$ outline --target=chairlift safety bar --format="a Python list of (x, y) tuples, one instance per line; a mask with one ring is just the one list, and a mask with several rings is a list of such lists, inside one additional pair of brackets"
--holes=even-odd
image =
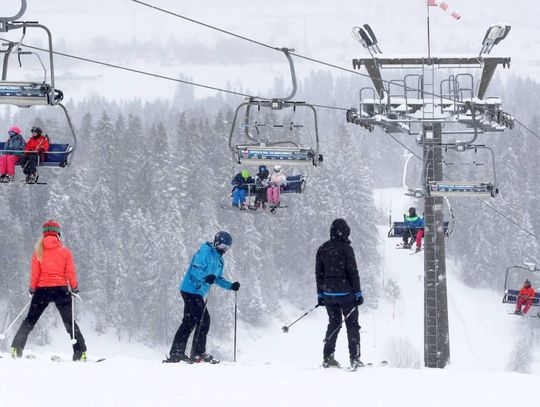
[(240, 145), (236, 147), (234, 152), (237, 164), (245, 165), (259, 165), (263, 164), (268, 165), (274, 165), (281, 162), (287, 165), (318, 165), (318, 159), (314, 150), (301, 148), (282, 146), (262, 146)]

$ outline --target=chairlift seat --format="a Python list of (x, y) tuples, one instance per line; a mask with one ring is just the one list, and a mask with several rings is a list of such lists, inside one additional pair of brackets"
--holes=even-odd
[(38, 105), (51, 105), (51, 89), (49, 85), (44, 83), (28, 82), (16, 82), (0, 81), (0, 104), (13, 105), (21, 107), (26, 107)]
[(484, 197), (489, 196), (495, 197), (498, 192), (497, 188), (491, 182), (461, 182), (439, 181), (429, 181), (427, 186), (428, 194), (433, 197), (456, 196)]
[[(393, 237), (399, 238), (397, 237), (402, 238), (407, 230), (409, 229), (405, 222), (393, 222), (390, 230), (388, 233), (388, 237), (391, 238), (395, 238)], [(448, 231), (449, 226), (449, 222), (445, 220), (444, 225), (444, 233), (446, 237), (446, 235)]]
[[(503, 303), (514, 304), (516, 304), (518, 299), (519, 291), (521, 290), (512, 289), (508, 289), (507, 291), (506, 289), (503, 299)], [(536, 306), (536, 307), (540, 306), (540, 292), (536, 292), (533, 301), (532, 306)]]
[[(44, 160), (40, 161), (39, 165), (43, 167), (66, 167), (69, 163), (68, 158), (71, 153), (73, 149), (69, 144), (49, 144), (49, 151), (44, 154)], [(0, 153), (2, 153), (6, 142), (0, 142)]]
[(280, 162), (282, 162), (288, 165), (318, 165), (319, 161), (315, 153), (312, 149), (308, 149), (293, 147), (287, 147), (281, 146), (277, 147), (273, 146), (266, 147), (262, 146), (242, 146), (236, 146), (235, 153), (237, 164), (248, 165), (258, 165), (262, 164), (269, 165), (274, 165)]
[(287, 182), (285, 186), (282, 190), (281, 193), (302, 193), (304, 190), (306, 185), (306, 181), (304, 176), (302, 175), (292, 175), (286, 177)]

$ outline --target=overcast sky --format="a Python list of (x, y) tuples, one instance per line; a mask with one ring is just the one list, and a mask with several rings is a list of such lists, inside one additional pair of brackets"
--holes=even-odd
[[(352, 26), (369, 23), (377, 34), (380, 46), (385, 54), (412, 54), (421, 55), (426, 53), (426, 13), (425, 0), (287, 0), (274, 0), (270, 2), (239, 0), (209, 0), (189, 1), (167, 0), (145, 0), (155, 5), (278, 47), (294, 47), (299, 53), (347, 67), (351, 67), (351, 59), (368, 54), (350, 35)], [(87, 44), (103, 44), (133, 41), (163, 43), (172, 39), (181, 44), (192, 44), (206, 62), (216, 55), (216, 47), (224, 54), (223, 63), (241, 65), (258, 56), (262, 62), (260, 67), (251, 65), (243, 69), (221, 69), (221, 61), (195, 63), (178, 60), (172, 62), (165, 57), (143, 67), (160, 73), (177, 77), (181, 73), (198, 81), (222, 87), (229, 81), (249, 87), (257, 86), (255, 77), (262, 75), (265, 81), (276, 75), (287, 73), (287, 67), (280, 55), (268, 49), (234, 40), (223, 34), (137, 4), (129, 0), (28, 0), (28, 9), (24, 19), (40, 21), (51, 29), (59, 51), (63, 45), (82, 56), (95, 57), (95, 48), (90, 48)], [(486, 29), (493, 23), (506, 22), (513, 26), (507, 39), (494, 49), (493, 54), (512, 56), (512, 73), (536, 77), (540, 75), (540, 26), (537, 15), (537, 0), (448, 0), (449, 7), (462, 15), (462, 19), (457, 22), (439, 8), (432, 8), (433, 53), (438, 54), (478, 53)], [(20, 0), (3, 0), (5, 14), (13, 14), (18, 8)], [(97, 71), (106, 83), (108, 74), (104, 69), (89, 66), (87, 71), (80, 70), (74, 74), (88, 75)], [(108, 57), (108, 61), (117, 63), (122, 62), (113, 54)], [(319, 65), (307, 64), (306, 69), (324, 69)], [(30, 44), (38, 38), (30, 34), (25, 41)], [(117, 74), (111, 73), (111, 83), (117, 83)], [(20, 33), (8, 33), (8, 38), (16, 38)], [(149, 50), (141, 47), (141, 56)]]

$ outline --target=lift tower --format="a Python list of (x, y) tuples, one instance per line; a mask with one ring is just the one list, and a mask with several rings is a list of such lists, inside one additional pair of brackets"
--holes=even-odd
[[(414, 136), (423, 149), (423, 161), (422, 188), (408, 191), (408, 195), (425, 199), (424, 214), (424, 362), (427, 367), (444, 368), (450, 359), (450, 345), (447, 297), (443, 203), (444, 197), (495, 197), (498, 192), (496, 183), (494, 153), (487, 145), (475, 144), (479, 134), (504, 131), (508, 127), (513, 127), (513, 118), (502, 111), (500, 98), (486, 98), (487, 89), (497, 66), (509, 67), (510, 57), (487, 57), (493, 46), (502, 40), (509, 32), (511, 26), (500, 24), (491, 26), (486, 33), (479, 56), (470, 57), (432, 56), (428, 49), (428, 56), (416, 57), (383, 57), (372, 29), (367, 25), (353, 28), (353, 36), (370, 52), (371, 58), (352, 59), (354, 69), (365, 67), (374, 86), (361, 88), (359, 107), (347, 110), (347, 121), (361, 126), (372, 132), (376, 125), (385, 132), (403, 134)], [(457, 153), (475, 151), (486, 150), (491, 158), (491, 177), (483, 180), (465, 181), (446, 178), (443, 169), (444, 154), (450, 150)], [(383, 80), (381, 73), (382, 69), (407, 70), (401, 79)], [(476, 87), (474, 75), (469, 73), (472, 67), (483, 70)], [(446, 141), (449, 135), (465, 135), (466, 141)]]

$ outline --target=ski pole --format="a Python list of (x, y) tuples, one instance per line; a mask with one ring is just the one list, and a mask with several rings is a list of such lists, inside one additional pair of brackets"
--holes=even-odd
[(325, 343), (329, 341), (340, 329), (344, 322), (352, 315), (355, 310), (357, 310), (357, 309), (356, 305), (345, 317), (341, 322), (337, 328), (327, 337), (324, 338), (323, 341)]
[(282, 330), (284, 333), (288, 333), (290, 327), (303, 318), (313, 311), (318, 307), (319, 307), (319, 304), (318, 304), (312, 308), (294, 321), (288, 325), (284, 325), (282, 328)]
[(234, 356), (233, 361), (236, 362), (237, 346), (237, 291), (235, 291), (235, 298), (234, 317)]
[(1, 340), (5, 339), (7, 333), (11, 328), (18, 320), (29, 306), (31, 304), (32, 298), (30, 298), (30, 299), (19, 313), (7, 328), (4, 332), (0, 334), (0, 340)]
[[(197, 344), (201, 326), (203, 321), (207, 306), (208, 298), (206, 298), (204, 302), (204, 305), (200, 320), (199, 321), (197, 324), (194, 337), (193, 344), (195, 347)], [(193, 346), (191, 352), (192, 356), (196, 356), (197, 355), (193, 355)]]
[(72, 292), (71, 293), (72, 296), (71, 301), (71, 309), (72, 313), (71, 320), (72, 325), (71, 342), (72, 344), (76, 344), (77, 342), (77, 340), (75, 338), (75, 314), (74, 316), (75, 310), (74, 306), (75, 300), (75, 298), (79, 298), (77, 294)]

